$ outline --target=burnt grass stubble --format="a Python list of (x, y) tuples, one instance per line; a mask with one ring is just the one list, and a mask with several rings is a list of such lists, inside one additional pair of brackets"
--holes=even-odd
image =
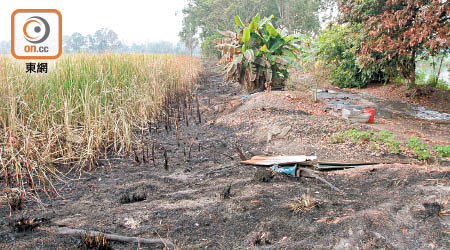
[[(21, 211), (15, 211), (9, 218), (9, 208), (1, 203), (0, 218), (0, 249), (77, 249), (84, 246), (80, 237), (59, 236), (49, 233), (38, 226), (17, 227), (27, 220), (39, 220), (62, 221), (70, 227), (145, 238), (161, 237), (170, 239), (183, 249), (208, 248), (212, 249), (251, 248), (257, 247), (291, 249), (345, 249), (358, 247), (368, 249), (421, 249), (431, 246), (444, 248), (450, 245), (437, 204), (427, 202), (424, 197), (430, 194), (416, 186), (429, 185), (428, 179), (449, 179), (448, 173), (442, 172), (418, 173), (386, 168), (366, 171), (356, 178), (336, 175), (323, 175), (326, 179), (344, 191), (347, 195), (340, 195), (315, 179), (303, 178), (297, 179), (271, 175), (259, 168), (240, 165), (236, 148), (241, 149), (247, 157), (263, 152), (265, 145), (252, 141), (252, 137), (235, 134), (252, 126), (246, 121), (234, 127), (216, 124), (215, 120), (220, 115), (213, 111), (213, 101), (226, 101), (230, 97), (240, 95), (242, 91), (238, 86), (224, 83), (217, 72), (207, 65), (208, 71), (195, 92), (178, 99), (174, 97), (167, 99), (165, 109), (161, 111), (158, 123), (148, 124), (147, 131), (141, 131), (142, 140), (129, 157), (107, 161), (92, 172), (83, 174), (81, 178), (63, 183), (55, 183), (60, 195), (53, 199), (43, 199), (44, 209), (29, 202)], [(293, 213), (285, 205), (308, 191), (321, 204), (308, 211)], [(137, 249), (132, 244), (114, 242), (111, 249)], [(308, 116), (306, 112), (298, 116)], [(404, 221), (398, 219), (404, 215)], [(131, 217), (135, 222), (129, 223)]]

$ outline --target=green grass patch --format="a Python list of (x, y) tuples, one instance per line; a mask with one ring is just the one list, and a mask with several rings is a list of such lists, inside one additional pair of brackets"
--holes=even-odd
[(338, 132), (336, 133), (332, 136), (330, 137), (328, 141), (331, 143), (341, 143), (345, 142), (345, 138), (346, 138), (343, 132)]
[(440, 157), (450, 157), (450, 145), (437, 145), (433, 147), (432, 146), (432, 150), (436, 152)]
[(412, 150), (413, 150), (419, 160), (426, 160), (431, 158), (432, 156), (429, 151), (427, 144), (426, 144), (421, 140), (414, 136), (411, 136), (408, 142), (407, 147)]
[(343, 143), (349, 141), (355, 143), (369, 143), (372, 149), (378, 149), (377, 143), (385, 145), (389, 147), (391, 153), (397, 154), (401, 152), (400, 144), (393, 136), (391, 131), (387, 130), (382, 130), (378, 132), (371, 130), (363, 131), (356, 129), (350, 129), (343, 132), (339, 132), (335, 134), (328, 140), (332, 143)]

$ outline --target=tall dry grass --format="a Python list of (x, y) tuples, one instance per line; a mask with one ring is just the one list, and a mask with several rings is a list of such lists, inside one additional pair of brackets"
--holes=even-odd
[(0, 57), (0, 162), (1, 170), (0, 185), (18, 188), (22, 190), (37, 190), (37, 186), (46, 192), (53, 189), (51, 180), (58, 175), (59, 166), (72, 166), (92, 169), (96, 159), (104, 157), (111, 152), (122, 153), (130, 152), (138, 140), (136, 132), (141, 130), (157, 118), (162, 107), (168, 103), (167, 96), (188, 96), (202, 69), (200, 59), (181, 55), (108, 54), (98, 55), (80, 54), (65, 56), (54, 62), (49, 62), (50, 71), (46, 74), (26, 74), (23, 61), (18, 62), (6, 56)]

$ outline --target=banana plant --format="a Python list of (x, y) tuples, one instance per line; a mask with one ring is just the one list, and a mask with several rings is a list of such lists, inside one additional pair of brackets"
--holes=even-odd
[(215, 48), (222, 52), (223, 57), (219, 60), (218, 64), (224, 65), (223, 70), (226, 80), (236, 80), (250, 92), (256, 90), (265, 90), (270, 91), (271, 87), (283, 87), (289, 76), (289, 68), (293, 66), (300, 67), (297, 61), (302, 50), (302, 47), (296, 43), (303, 39), (305, 35), (297, 34), (289, 35), (287, 29), (275, 28), (272, 23), (273, 16), (262, 18), (258, 15), (253, 17), (250, 23), (244, 24), (238, 16), (235, 16), (235, 32), (231, 31), (219, 31), (223, 38), (215, 41)]

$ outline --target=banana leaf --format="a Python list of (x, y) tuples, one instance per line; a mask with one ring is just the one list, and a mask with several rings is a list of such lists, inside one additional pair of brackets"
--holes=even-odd
[(281, 38), (277, 38), (274, 43), (272, 43), (269, 49), (271, 52), (275, 52), (276, 51), (284, 45), (285, 45), (285, 41)]
[(249, 49), (245, 51), (244, 54), (244, 55), (248, 62), (252, 63), (253, 61), (254, 63), (255, 55), (255, 54), (253, 50), (251, 49)]
[(249, 27), (245, 27), (247, 28), (244, 28), (242, 39), (242, 41), (244, 44), (248, 44), (248, 43), (250, 40), (250, 31)]
[(266, 31), (270, 34), (270, 36), (274, 37), (278, 37), (279, 35), (278, 31), (273, 27), (271, 23), (266, 23), (265, 26)]
[(241, 27), (242, 27), (243, 29), (244, 25), (239, 16), (236, 16), (234, 17), (235, 19), (236, 26)]

